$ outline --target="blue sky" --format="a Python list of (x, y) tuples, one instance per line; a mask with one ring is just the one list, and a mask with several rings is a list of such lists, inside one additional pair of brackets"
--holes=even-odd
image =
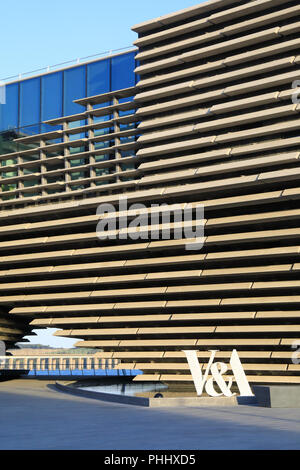
[[(192, 0), (87, 0), (16, 0), (12, 2), (2, 2), (1, 7), (0, 32), (1, 43), (0, 54), (0, 80), (13, 76), (78, 58), (82, 58), (102, 52), (131, 46), (137, 35), (130, 28), (135, 24), (188, 7), (196, 5), (203, 2)], [(77, 340), (53, 337), (54, 328), (53, 329), (36, 330), (37, 336), (26, 337), (33, 343), (39, 343), (56, 347), (72, 347)]]
[(51, 346), (57, 348), (72, 348), (76, 342), (81, 339), (72, 339), (57, 337), (52, 335), (58, 330), (54, 328), (46, 328), (48, 329), (37, 330), (33, 330), (37, 336), (26, 336), (25, 338), (29, 340), (30, 343), (37, 344), (42, 344), (47, 346)]
[(137, 36), (130, 29), (132, 25), (181, 9), (196, 5), (203, 2), (192, 0), (91, 0), (16, 0), (12, 2), (1, 2), (0, 33), (1, 42), (0, 55), (0, 80), (5, 78), (74, 59), (81, 58), (109, 50), (122, 48), (131, 45)]

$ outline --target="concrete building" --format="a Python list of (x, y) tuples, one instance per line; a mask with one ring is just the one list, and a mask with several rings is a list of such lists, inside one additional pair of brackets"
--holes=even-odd
[[(250, 383), (277, 383), (294, 384), (300, 382), (300, 365), (292, 357), (300, 337), (299, 187), (300, 119), (295, 81), (300, 79), (300, 6), (297, 1), (273, 0), (213, 0), (137, 25), (136, 84), (116, 87), (97, 93), (75, 97), (76, 112), (45, 120), (38, 134), (18, 132), (9, 153), (0, 155), (2, 180), (0, 230), (1, 269), (0, 274), (1, 339), (12, 344), (33, 328), (58, 327), (60, 336), (79, 338), (78, 346), (104, 349), (103, 358), (122, 359), (121, 368), (136, 368), (145, 372), (135, 380), (190, 383), (192, 378), (182, 349), (197, 349), (200, 358), (206, 362), (212, 348), (219, 350), (218, 357), (227, 361), (233, 349), (238, 350)], [(121, 221), (125, 214), (119, 211), (120, 197), (126, 197), (129, 204), (145, 204), (144, 215), (148, 215), (153, 204), (203, 205), (205, 210), (204, 247), (187, 251), (187, 239), (118, 238), (100, 241), (96, 233), (98, 206), (103, 203), (116, 207), (109, 218)], [(156, 210), (162, 214), (156, 230), (161, 234), (165, 228), (162, 206)], [(128, 220), (134, 220), (135, 212), (129, 209)], [(146, 226), (136, 229), (136, 233), (147, 232)]]

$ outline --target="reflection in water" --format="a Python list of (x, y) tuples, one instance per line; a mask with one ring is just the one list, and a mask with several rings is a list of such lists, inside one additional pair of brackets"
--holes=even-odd
[(121, 384), (97, 385), (94, 386), (78, 387), (84, 390), (87, 390), (97, 392), (113, 394), (127, 396), (140, 396), (145, 393), (162, 391), (163, 390), (167, 390), (168, 386), (164, 384), (160, 383), (119, 383)]

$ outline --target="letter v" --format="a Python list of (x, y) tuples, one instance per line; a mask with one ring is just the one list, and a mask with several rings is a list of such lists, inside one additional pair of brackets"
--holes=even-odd
[(216, 354), (219, 350), (211, 350), (212, 355), (211, 356), (204, 375), (204, 377), (202, 373), (202, 368), (199, 363), (196, 350), (182, 350), (186, 356), (191, 372), (195, 386), (198, 397), (202, 395), (204, 386), (207, 380), (210, 368), (214, 360)]

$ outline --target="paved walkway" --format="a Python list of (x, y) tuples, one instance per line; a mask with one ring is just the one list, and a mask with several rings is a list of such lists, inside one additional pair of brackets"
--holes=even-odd
[(48, 387), (50, 382), (30, 380), (16, 380), (0, 383), (0, 449), (82, 450), (95, 450), (99, 449), (110, 450), (166, 450), (247, 449), (300, 449), (300, 409), (270, 409), (241, 406), (233, 408), (218, 408), (152, 409), (108, 403), (64, 394)]

